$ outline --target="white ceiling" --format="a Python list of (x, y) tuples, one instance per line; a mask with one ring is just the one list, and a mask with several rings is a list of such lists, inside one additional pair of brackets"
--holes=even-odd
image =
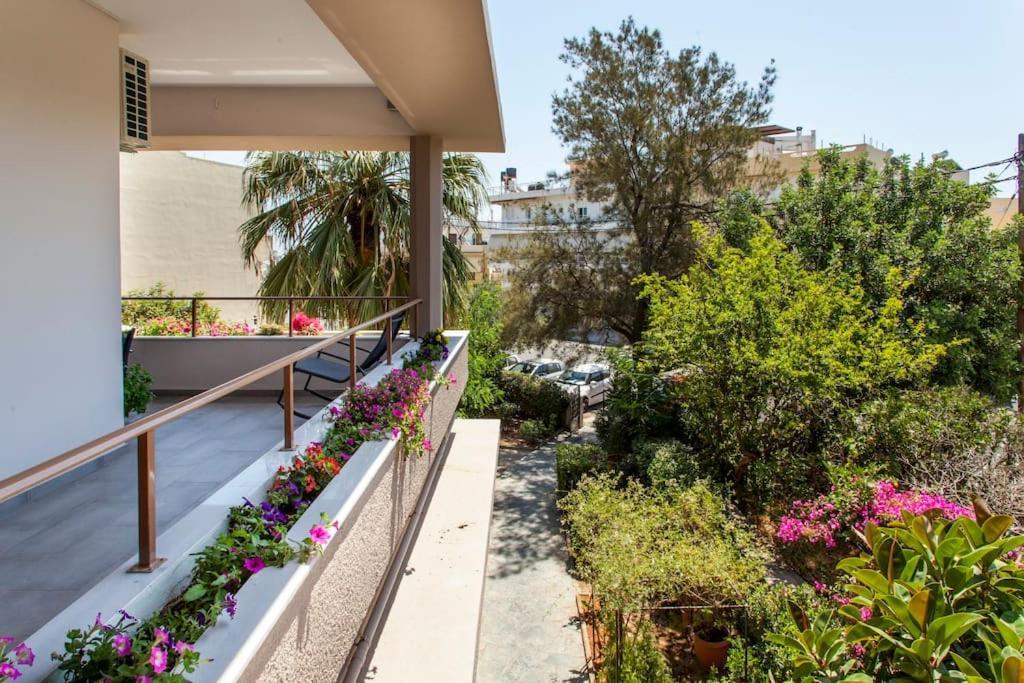
[(90, 0), (120, 21), (120, 45), (150, 60), (153, 83), (169, 85), (373, 85), (372, 81), (303, 0)]

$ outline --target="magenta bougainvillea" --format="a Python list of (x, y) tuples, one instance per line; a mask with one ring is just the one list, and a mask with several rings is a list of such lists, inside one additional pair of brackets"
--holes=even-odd
[(322, 333), (325, 328), (321, 319), (309, 316), (302, 311), (298, 311), (292, 317), (291, 324), (293, 333), (300, 335), (314, 336)]
[[(866, 489), (869, 495), (837, 497), (834, 491), (812, 500), (797, 500), (792, 503), (789, 513), (781, 518), (777, 532), (778, 539), (784, 543), (804, 542), (832, 549), (843, 540), (851, 540), (853, 530), (860, 531), (869, 523), (880, 524), (898, 520), (904, 511), (917, 515), (936, 509), (945, 518), (975, 517), (970, 509), (935, 494), (914, 489), (900, 490), (897, 484), (888, 480), (878, 480), (873, 487)], [(841, 499), (842, 504), (837, 504), (837, 499)]]

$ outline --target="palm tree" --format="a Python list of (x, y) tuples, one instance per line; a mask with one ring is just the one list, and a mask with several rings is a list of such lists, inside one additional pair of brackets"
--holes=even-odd
[[(409, 156), (404, 152), (257, 152), (248, 154), (243, 179), (243, 201), (262, 212), (239, 226), (241, 250), (247, 266), (258, 268), (257, 256), (260, 245), (270, 239), (279, 255), (265, 272), (258, 292), (263, 296), (403, 296), (409, 293), (408, 271), (410, 244)], [(480, 160), (471, 154), (446, 154), (442, 164), (444, 222), (478, 231), (476, 212), (486, 198), (486, 173)], [(443, 238), (443, 293), (446, 316), (456, 316), (465, 306), (470, 265), (456, 245)], [(341, 306), (327, 302), (303, 302), (305, 312), (335, 321), (350, 321), (384, 311), (382, 305), (374, 303)], [(280, 302), (265, 302), (262, 313), (272, 319), (283, 320), (287, 305)]]

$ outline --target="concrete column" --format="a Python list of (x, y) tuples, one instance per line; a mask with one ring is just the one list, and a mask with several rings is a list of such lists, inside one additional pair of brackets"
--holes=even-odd
[(417, 314), (415, 334), (420, 335), (431, 329), (441, 327), (443, 322), (442, 249), (442, 140), (438, 136), (410, 136), (410, 198), (411, 230), (410, 297), (424, 300)]

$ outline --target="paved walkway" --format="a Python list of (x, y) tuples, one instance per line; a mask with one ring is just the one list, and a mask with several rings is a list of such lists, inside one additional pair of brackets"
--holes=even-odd
[[(499, 456), (484, 595), (482, 622), (478, 646), (476, 680), (480, 683), (543, 683), (588, 680), (575, 603), (575, 582), (567, 572), (567, 559), (555, 504), (556, 481), (554, 443), (531, 452), (502, 449)], [(589, 438), (586, 428), (582, 438)]]

